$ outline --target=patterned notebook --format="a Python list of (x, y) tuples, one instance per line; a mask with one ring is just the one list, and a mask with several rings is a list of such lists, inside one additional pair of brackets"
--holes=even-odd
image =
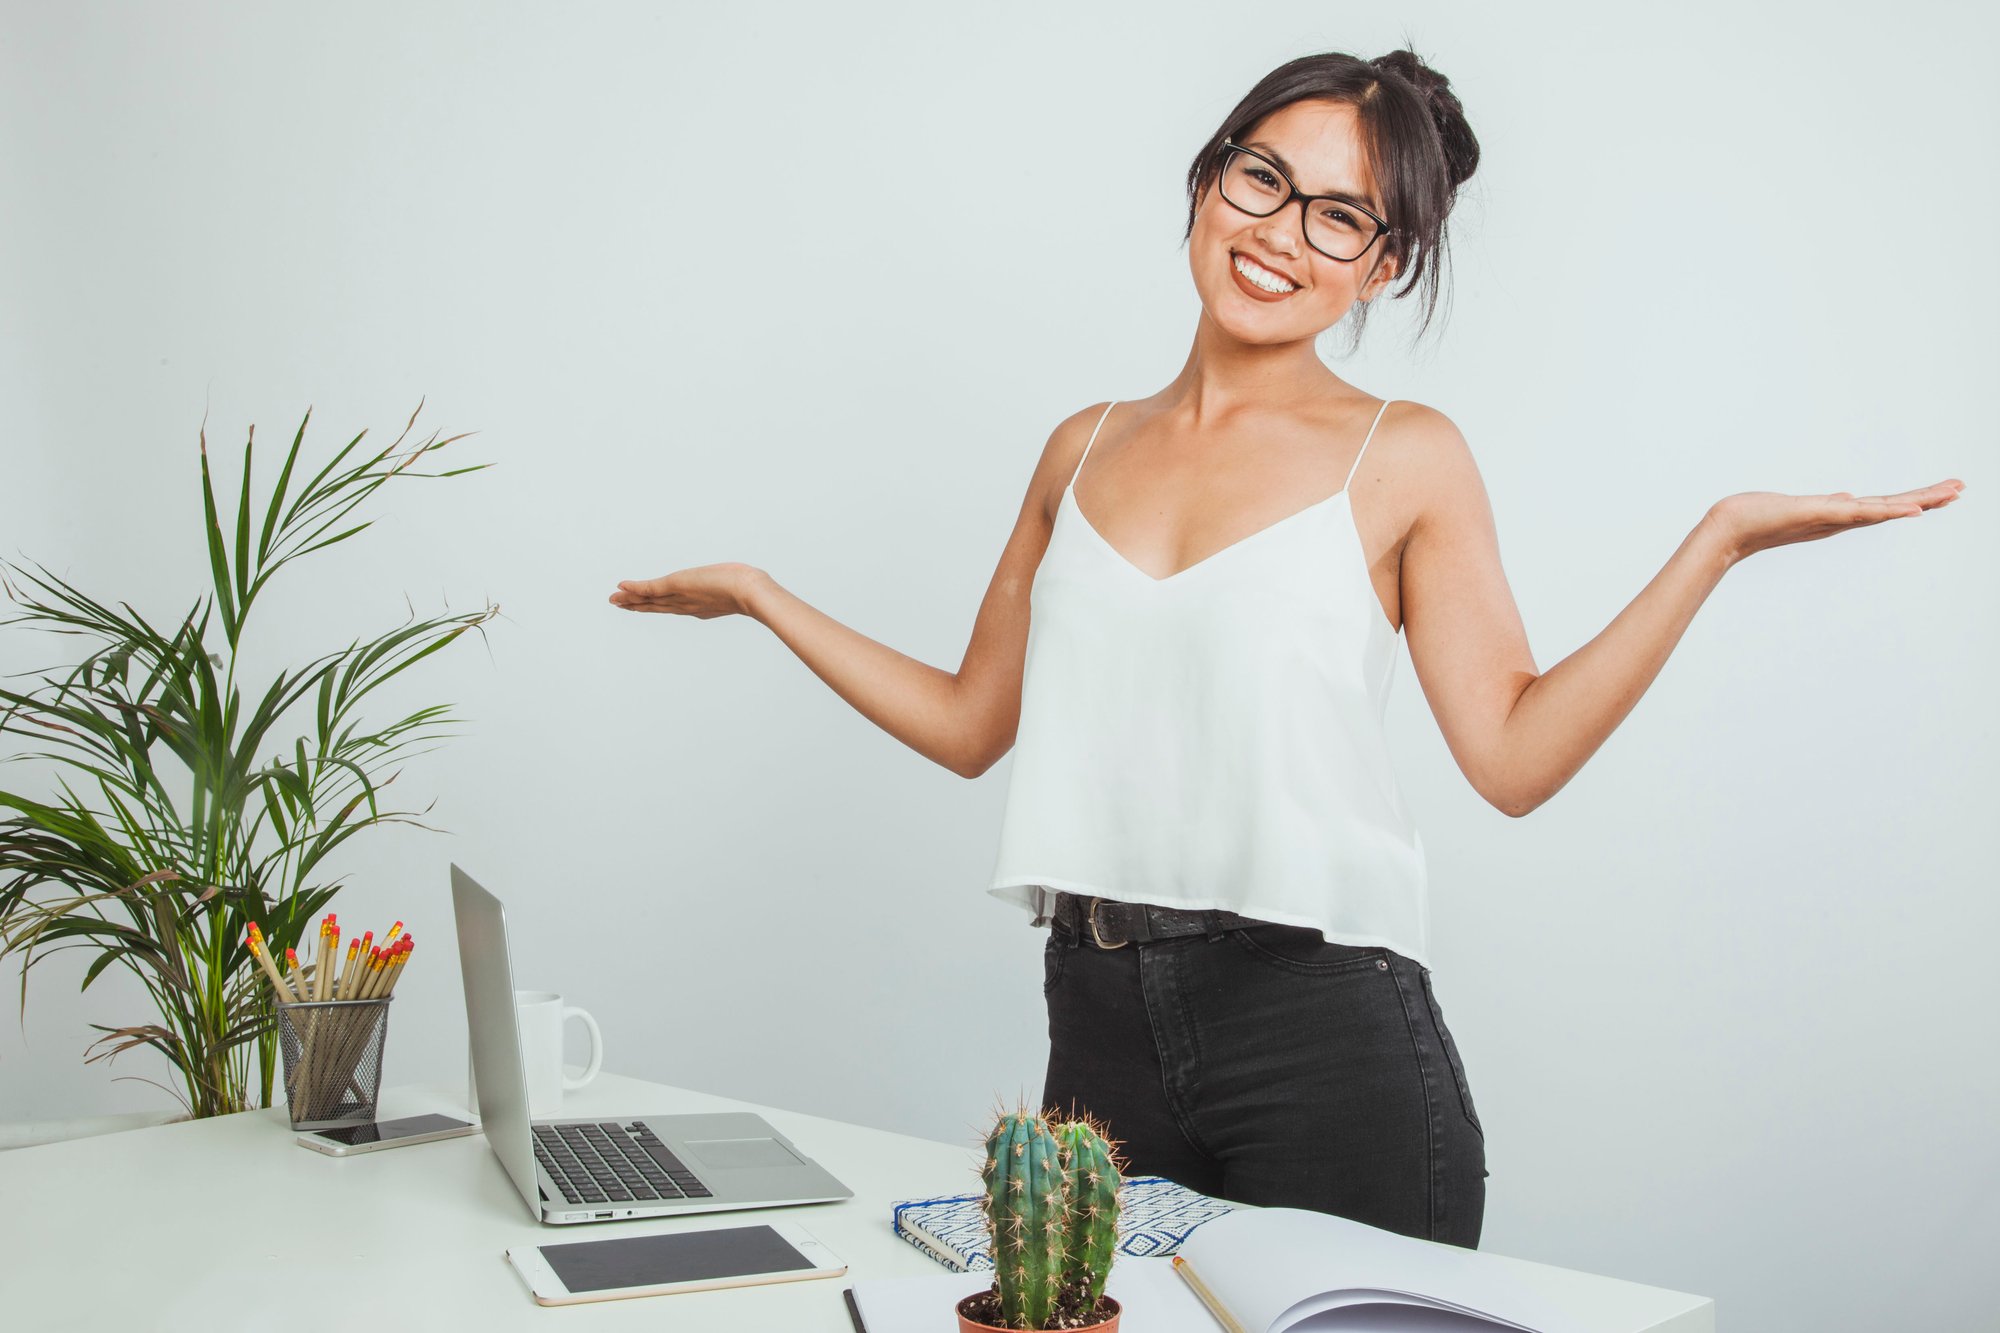
[[(1121, 1254), (1158, 1257), (1172, 1255), (1191, 1232), (1202, 1223), (1232, 1211), (1231, 1204), (1191, 1191), (1164, 1177), (1137, 1177), (1124, 1180), (1119, 1189), (1118, 1249)], [(948, 1268), (960, 1272), (993, 1268), (984, 1217), (979, 1208), (981, 1193), (895, 1202), (893, 1220), (895, 1233)]]

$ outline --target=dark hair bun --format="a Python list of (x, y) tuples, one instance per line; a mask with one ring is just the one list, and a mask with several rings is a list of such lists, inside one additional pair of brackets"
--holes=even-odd
[(1448, 78), (1427, 65), (1412, 50), (1400, 49), (1372, 59), (1369, 63), (1383, 72), (1399, 76), (1415, 89), (1429, 107), (1452, 185), (1455, 189), (1473, 174), (1479, 161), (1479, 147), (1457, 96), (1451, 92)]

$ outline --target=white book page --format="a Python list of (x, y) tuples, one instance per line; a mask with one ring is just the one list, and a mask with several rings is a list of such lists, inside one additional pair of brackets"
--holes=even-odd
[(1350, 1290), (1368, 1292), (1380, 1318), (1384, 1303), (1409, 1301), (1411, 1320), (1428, 1308), (1437, 1315), (1465, 1311), (1494, 1316), (1468, 1327), (1498, 1326), (1555, 1331), (1577, 1327), (1563, 1312), (1521, 1281), (1501, 1260), (1459, 1247), (1407, 1237), (1325, 1213), (1287, 1208), (1244, 1208), (1201, 1225), (1178, 1250), (1249, 1333), (1285, 1333), (1288, 1329), (1348, 1327), (1340, 1323), (1296, 1324), (1297, 1320), (1354, 1318), (1345, 1303), (1329, 1311), (1328, 1295)]

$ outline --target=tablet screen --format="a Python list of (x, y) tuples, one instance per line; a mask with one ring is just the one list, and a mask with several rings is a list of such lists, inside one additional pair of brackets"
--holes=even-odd
[(537, 1248), (570, 1292), (583, 1292), (814, 1268), (811, 1261), (766, 1224), (541, 1246)]

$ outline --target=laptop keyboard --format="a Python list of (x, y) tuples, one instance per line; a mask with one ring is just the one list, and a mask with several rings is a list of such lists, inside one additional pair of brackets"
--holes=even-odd
[(640, 1120), (627, 1125), (611, 1122), (533, 1126), (536, 1158), (570, 1204), (710, 1197), (711, 1192)]

